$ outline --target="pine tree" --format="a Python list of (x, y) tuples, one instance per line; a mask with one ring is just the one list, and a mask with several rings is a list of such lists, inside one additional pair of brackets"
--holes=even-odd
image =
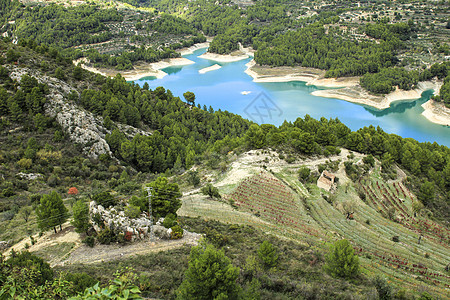
[(177, 299), (203, 299), (207, 300), (216, 299), (237, 299), (241, 289), (236, 282), (239, 275), (239, 268), (233, 266), (230, 259), (226, 257), (223, 251), (217, 250), (211, 245), (204, 246), (200, 245), (191, 249), (189, 266), (185, 274), (185, 278), (177, 292)]
[(49, 194), (43, 195), (40, 201), (40, 203), (36, 209), (36, 213), (38, 218), (38, 225), (41, 230), (46, 230), (53, 227), (56, 234), (56, 226), (59, 225), (61, 230), (63, 230), (61, 226), (69, 217), (67, 208), (65, 206), (60, 195), (55, 191), (54, 191)]
[(348, 278), (353, 278), (359, 274), (359, 261), (358, 257), (354, 253), (354, 249), (346, 239), (343, 239), (336, 242), (330, 246), (329, 252), (326, 258), (326, 263), (324, 267), (327, 272), (333, 276), (337, 277)]
[(89, 208), (87, 204), (87, 203), (82, 200), (79, 200), (74, 204), (73, 209), (73, 219), (71, 223), (76, 229), (76, 231), (80, 233), (85, 232), (90, 228), (89, 219)]
[(275, 267), (278, 261), (278, 256), (276, 248), (269, 242), (268, 241), (264, 241), (260, 246), (258, 250), (258, 256), (262, 262), (265, 268), (268, 268)]

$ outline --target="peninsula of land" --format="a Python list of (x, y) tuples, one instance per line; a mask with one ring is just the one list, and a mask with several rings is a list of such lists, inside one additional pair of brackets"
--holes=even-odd
[[(308, 85), (312, 85), (329, 88), (325, 90), (318, 90), (311, 93), (311, 95), (329, 98), (334, 98), (373, 107), (380, 110), (389, 108), (392, 102), (402, 100), (412, 100), (419, 99), (424, 91), (433, 90), (437, 95), (442, 85), (441, 81), (436, 80), (421, 82), (418, 83), (416, 88), (408, 91), (397, 88), (396, 90), (386, 95), (373, 95), (359, 85), (360, 77), (325, 78), (326, 71), (314, 68), (300, 67), (272, 67), (257, 65), (254, 59), (246, 64), (247, 68), (245, 73), (252, 77), (254, 82), (279, 82), (302, 81)], [(431, 122), (443, 125), (450, 125), (450, 110), (442, 104), (430, 100), (422, 106), (425, 110), (422, 114)]]
[(94, 73), (102, 74), (103, 76), (114, 77), (118, 74), (120, 74), (128, 81), (132, 81), (141, 79), (147, 77), (155, 77), (159, 79), (163, 78), (168, 74), (161, 70), (168, 67), (177, 66), (182, 66), (187, 65), (194, 64), (194, 62), (188, 59), (183, 57), (178, 58), (174, 58), (166, 59), (156, 62), (150, 63), (141, 62), (134, 65), (132, 70), (118, 71), (113, 69), (105, 68), (96, 68), (88, 65), (88, 61), (84, 58), (74, 61), (74, 65), (75, 64), (81, 63), (81, 67)]
[(221, 66), (217, 64), (215, 64), (209, 67), (204, 68), (198, 71), (201, 75), (202, 74), (212, 71), (217, 70), (221, 68)]

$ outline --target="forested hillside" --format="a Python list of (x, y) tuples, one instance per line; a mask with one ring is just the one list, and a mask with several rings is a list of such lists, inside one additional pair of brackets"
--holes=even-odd
[[(159, 16), (149, 11), (142, 11), (135, 15), (132, 10), (104, 7), (94, 4), (86, 4), (69, 8), (59, 4), (42, 4), (23, 6), (17, 1), (3, 1), (5, 8), (10, 7), (2, 15), (4, 21), (9, 20), (1, 30), (18, 39), (30, 39), (38, 45), (45, 44), (53, 47), (63, 52), (65, 56), (75, 59), (82, 57), (87, 57), (95, 67), (103, 66), (112, 67), (118, 70), (126, 70), (134, 68), (132, 64), (138, 61), (153, 62), (166, 58), (180, 57), (174, 50), (182, 47), (186, 47), (207, 40), (204, 36), (190, 24), (183, 20), (169, 15), (163, 15)], [(153, 47), (146, 47), (149, 43)]]
[[(337, 119), (315, 119), (308, 115), (280, 125), (257, 124), (235, 114), (196, 103), (195, 95), (187, 90), (182, 100), (164, 87), (151, 88), (126, 81), (120, 74), (111, 79), (74, 65), (73, 58), (87, 57), (92, 65), (130, 70), (137, 61), (151, 62), (180, 55), (174, 50), (207, 40), (205, 36), (214, 36), (209, 51), (225, 54), (240, 48), (238, 43), (255, 48), (255, 61), (272, 66), (299, 65), (327, 70), (327, 77), (358, 75), (364, 88), (377, 94), (389, 93), (397, 86), (408, 91), (420, 81), (436, 78), (444, 81), (440, 95), (433, 98), (450, 106), (450, 64), (430, 55), (410, 62), (404, 55), (417, 46), (414, 40), (432, 25), (407, 18), (404, 11), (383, 15), (367, 1), (361, 1), (364, 15), (353, 16), (357, 5), (351, 1), (299, 3), (285, 0), (241, 1), (171, 1), (125, 1), (136, 7), (100, 3), (75, 6), (44, 4), (23, 5), (16, 1), (0, 0), (1, 31), (6, 34), (0, 40), (0, 249), (0, 299), (92, 299), (103, 294), (105, 299), (133, 298), (192, 299), (443, 299), (450, 286), (448, 264), (450, 204), (450, 148), (386, 133), (381, 127), (368, 126), (354, 131)], [(124, 219), (154, 225), (166, 239), (154, 239), (144, 227), (132, 227)], [(345, 35), (342, 20), (357, 19), (360, 37)], [(317, 187), (323, 171), (333, 172), (334, 185), (328, 190)], [(434, 5), (439, 19), (447, 13), (440, 2)], [(440, 45), (432, 50), (442, 56), (446, 48)], [(392, 7), (390, 0), (376, 4)], [(400, 5), (416, 3), (403, 0)]]
[[(423, 70), (443, 61), (440, 53), (448, 53), (448, 30), (443, 22), (448, 21), (448, 14), (441, 3), (429, 4), (415, 8), (412, 1), (406, 1), (399, 10), (389, 1), (382, 3), (377, 7), (364, 2), (358, 6), (353, 3), (328, 3), (317, 5), (313, 2), (304, 4), (285, 1), (266, 0), (243, 6), (238, 2), (228, 1), (129, 1), (135, 8), (125, 9), (120, 6), (85, 5), (70, 7), (65, 7), (56, 4), (31, 6), (23, 6), (14, 1), (2, 5), (10, 9), (1, 16), (7, 22), (1, 30), (19, 38), (31, 38), (38, 44), (44, 43), (63, 50), (73, 59), (87, 57), (94, 67), (107, 67), (119, 70), (130, 70), (137, 61), (151, 62), (180, 56), (174, 50), (205, 41), (205, 35), (214, 37), (209, 48), (210, 53), (226, 54), (239, 49), (239, 43), (256, 49), (255, 61), (261, 65), (278, 66), (300, 66), (324, 69), (327, 77), (360, 76), (368, 74), (361, 82), (362, 87), (376, 94), (386, 94), (393, 90), (401, 77), (400, 88), (413, 89), (419, 81), (432, 79), (428, 74), (421, 74)], [(435, 16), (423, 15), (423, 9), (434, 9)], [(146, 10), (136, 8), (141, 6), (150, 7)], [(410, 10), (415, 12), (411, 17)]]
[[(439, 53), (446, 53), (449, 45), (447, 24), (449, 15), (445, 8), (445, 1), (430, 5), (435, 12), (435, 16), (423, 15), (424, 7), (414, 1), (404, 1), (398, 9), (391, 1), (381, 2), (373, 7), (369, 2), (350, 3), (336, 2), (315, 3), (295, 3), (288, 1), (265, 1), (256, 2), (248, 6), (240, 6), (240, 1), (197, 1), (193, 4), (186, 0), (179, 3), (168, 1), (144, 1), (139, 4), (182, 15), (206, 35), (215, 36), (208, 51), (224, 55), (238, 49), (238, 43), (251, 47), (256, 50), (255, 61), (261, 65), (278, 66), (293, 66), (297, 65), (327, 70), (326, 77), (360, 76), (368, 74), (361, 84), (365, 89), (377, 94), (386, 94), (397, 86), (398, 77), (402, 78), (401, 88), (409, 89), (414, 88), (418, 80), (429, 80), (428, 75), (418, 76), (422, 69), (443, 61)], [(370, 74), (378, 74), (376, 82), (369, 80)], [(428, 36), (424, 41), (419, 40), (419, 36)], [(414, 10), (414, 16), (410, 15), (410, 10)], [(384, 68), (397, 67), (388, 71)]]

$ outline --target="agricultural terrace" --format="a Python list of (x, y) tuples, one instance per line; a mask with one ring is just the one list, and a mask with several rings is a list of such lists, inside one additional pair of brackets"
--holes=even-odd
[[(258, 155), (258, 161), (251, 162), (244, 155), (242, 164), (234, 163), (226, 175), (221, 175), (218, 184), (225, 201), (215, 201), (192, 194), (183, 200), (183, 206), (179, 211), (182, 215), (199, 216), (231, 223), (251, 225), (272, 234), (303, 243), (314, 244), (326, 249), (327, 243), (343, 238), (349, 239), (359, 257), (364, 273), (370, 277), (378, 275), (384, 276), (394, 285), (416, 290), (424, 289), (435, 295), (448, 295), (450, 287), (450, 276), (444, 269), (450, 261), (450, 237), (448, 229), (413, 211), (413, 204), (417, 199), (399, 179), (387, 182), (381, 178), (379, 164), (354, 183), (346, 176), (343, 163), (350, 158), (342, 155), (334, 158), (334, 165), (340, 165), (334, 173), (340, 178), (336, 193), (331, 194), (317, 187), (314, 180), (303, 184), (298, 179), (298, 168), (306, 165), (318, 174), (316, 169), (319, 164), (309, 160), (283, 165), (269, 155), (276, 171), (272, 174), (261, 168), (261, 161), (265, 161), (263, 155)], [(237, 182), (236, 174), (245, 174), (236, 184), (221, 186), (221, 182)], [(361, 161), (361, 156), (352, 159), (356, 162)], [(348, 212), (352, 212), (352, 218), (348, 218)], [(321, 164), (324, 159), (317, 159)]]

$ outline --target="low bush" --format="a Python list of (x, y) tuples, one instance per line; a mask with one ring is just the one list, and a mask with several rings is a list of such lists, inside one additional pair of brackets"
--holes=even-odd
[(178, 225), (176, 225), (170, 228), (172, 229), (171, 233), (171, 239), (179, 239), (183, 237), (184, 230)]

